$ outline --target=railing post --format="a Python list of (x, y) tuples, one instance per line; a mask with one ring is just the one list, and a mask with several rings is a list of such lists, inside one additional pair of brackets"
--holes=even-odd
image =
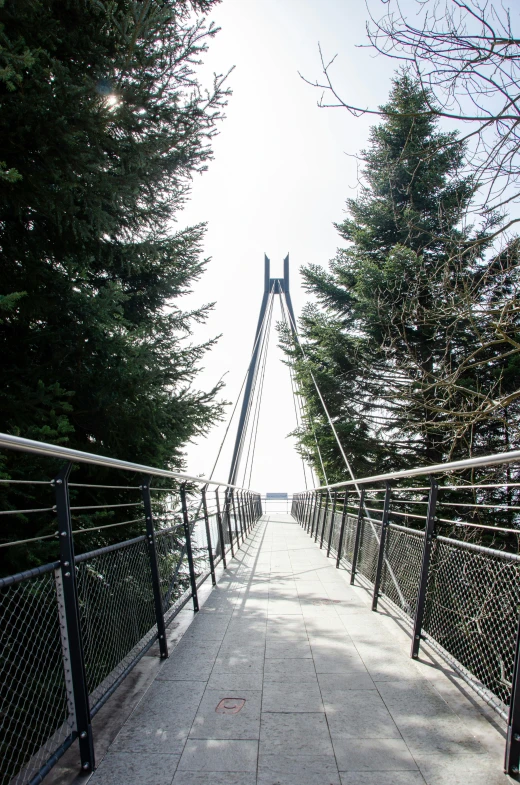
[(231, 502), (230, 499), (231, 491), (228, 487), (225, 492), (224, 511), (224, 515), (227, 522), (228, 533), (230, 540), (230, 544), (232, 559), (234, 556), (234, 551), (233, 536), (231, 524), (230, 507)]
[(164, 659), (168, 657), (168, 650), (164, 617), (156, 548), (153, 516), (151, 503), (150, 484), (151, 480), (150, 476), (143, 476), (141, 484), (141, 490), (145, 515), (148, 551), (150, 561), (151, 575), (155, 615), (156, 619), (160, 653), (160, 657)]
[(238, 520), (236, 510), (235, 499), (234, 488), (231, 491), (231, 503), (232, 505), (234, 522), (237, 548), (240, 548), (240, 543), (238, 525)]
[(212, 584), (214, 586), (216, 585), (215, 570), (213, 554), (208, 512), (207, 508), (206, 491), (206, 487), (203, 487), (201, 493), (202, 499), (202, 503), (208, 549), (208, 554)]
[(248, 505), (247, 492), (242, 492), (241, 495), (242, 503), (242, 507), (244, 520), (244, 524), (246, 535), (247, 536), (249, 535), (249, 531), (250, 525), (248, 511)]
[(246, 525), (243, 510), (243, 500), (242, 491), (238, 491), (237, 498), (237, 505), (239, 521), (242, 538), (242, 542), (244, 542), (245, 536), (247, 533)]
[(315, 539), (316, 544), (318, 539), (318, 534), (320, 519), (323, 496), (322, 492), (320, 492), (319, 495), (319, 500), (317, 517), (316, 522)]
[(389, 514), (391, 490), (390, 483), (386, 482), (386, 488), (381, 526), (381, 532), (377, 566), (375, 578), (372, 605), (372, 610), (376, 611), (377, 607), (384, 560), (386, 537), (389, 521)]
[(188, 514), (186, 498), (186, 481), (180, 485), (181, 508), (182, 507), (184, 531), (190, 578), (191, 589), (192, 595), (194, 612), (199, 612), (199, 607), (196, 580), (191, 540), (190, 528)]
[(519, 620), (516, 641), (511, 695), (510, 699), (506, 741), (504, 768), (505, 773), (511, 775), (518, 775), (520, 768), (520, 618)]
[(71, 467), (69, 462), (59, 473), (55, 479), (56, 506), (59, 535), (60, 564), (63, 589), (63, 602), (70, 657), (70, 673), (80, 754), (81, 768), (84, 772), (95, 770), (95, 757), (84, 655), (84, 650), (79, 610), (70, 506), (68, 483)]
[(359, 500), (359, 505), (355, 537), (351, 570), (350, 584), (353, 585), (355, 580), (361, 535), (361, 530), (363, 523), (363, 514), (365, 498), (365, 488), (362, 488)]
[(344, 538), (344, 534), (348, 512), (347, 504), (348, 500), (349, 491), (346, 489), (343, 504), (343, 508), (339, 540), (337, 553), (336, 564), (336, 568), (339, 568), (341, 559)]
[(330, 497), (330, 491), (327, 491), (324, 515), (321, 533), (320, 542), (320, 549), (322, 549), (324, 540), (324, 536), (325, 528), (327, 520), (327, 514), (329, 505)]
[(330, 555), (331, 547), (334, 528), (335, 518), (335, 514), (337, 502), (337, 491), (333, 491), (333, 503), (331, 515), (331, 520), (329, 536), (328, 542), (327, 553), (327, 559)]
[(314, 536), (314, 528), (316, 517), (317, 517), (318, 501), (319, 492), (314, 491), (313, 495), (312, 514), (310, 532), (311, 540)]
[(435, 514), (437, 501), (438, 485), (434, 477), (430, 477), (430, 488), (427, 511), (425, 531), (422, 565), (418, 592), (411, 649), (411, 658), (418, 658), (426, 601), (427, 586), (433, 543), (435, 535)]
[(308, 501), (308, 517), (306, 529), (307, 533), (310, 534), (314, 511), (315, 496), (315, 492), (310, 491)]
[(217, 514), (217, 523), (220, 541), (221, 546), (222, 558), (223, 565), (225, 570), (227, 568), (225, 548), (224, 534), (223, 529), (222, 518), (220, 506), (219, 491), (218, 486), (215, 491)]

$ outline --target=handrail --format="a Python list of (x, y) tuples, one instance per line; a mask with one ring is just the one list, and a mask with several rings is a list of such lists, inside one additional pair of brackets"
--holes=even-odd
[(255, 493), (250, 489), (226, 483), (148, 466), (105, 456), (86, 452), (70, 448), (58, 446), (21, 437), (0, 433), (0, 447), (41, 455), (53, 458), (61, 458), (69, 461), (93, 464), (126, 471), (138, 472), (159, 477), (165, 477), (198, 483), (204, 485), (214, 485)]
[(428, 466), (418, 467), (411, 469), (377, 475), (369, 476), (317, 487), (311, 490), (316, 491), (351, 486), (358, 484), (376, 483), (411, 477), (436, 474), (481, 466), (488, 466), (509, 463), (516, 461), (520, 461), (520, 450), (516, 450), (503, 453), (466, 459)]

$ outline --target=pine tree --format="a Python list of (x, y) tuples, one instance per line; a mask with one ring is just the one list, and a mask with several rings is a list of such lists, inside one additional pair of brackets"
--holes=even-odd
[[(3, 0), (0, 4), (0, 220), (1, 271), (0, 288), (1, 431), (158, 466), (183, 467), (183, 447), (194, 435), (202, 433), (221, 415), (214, 391), (200, 392), (192, 387), (200, 360), (213, 343), (190, 345), (189, 338), (193, 323), (206, 318), (210, 305), (185, 313), (176, 301), (190, 290), (205, 268), (201, 256), (204, 224), (174, 232), (173, 221), (188, 195), (191, 176), (204, 170), (211, 155), (211, 141), (228, 94), (218, 77), (210, 93), (201, 90), (195, 69), (216, 29), (200, 16), (218, 0), (154, 0), (143, 4), (122, 0), (111, 3), (86, 3), (81, 0)], [(4, 458), (4, 476), (49, 474), (50, 465), (8, 453)], [(20, 532), (37, 534), (53, 525), (18, 519), (2, 534), (6, 540)]]
[[(512, 292), (517, 250), (514, 242), (504, 253), (508, 263), (502, 264), (499, 257), (484, 260), (497, 217), (492, 214), (478, 231), (462, 221), (478, 185), (463, 173), (464, 150), (455, 133), (440, 133), (435, 120), (427, 115), (427, 99), (421, 87), (403, 71), (395, 79), (383, 121), (371, 131), (369, 149), (363, 152), (364, 182), (358, 198), (347, 201), (347, 218), (336, 226), (347, 247), (340, 248), (327, 271), (314, 264), (303, 269), (305, 288), (317, 298), (318, 305), (307, 305), (301, 322), (306, 354), (356, 475), (437, 462), (487, 450), (500, 427), (492, 417), (471, 420), (476, 399), (495, 376), (504, 390), (507, 386), (505, 347), (493, 340), (493, 314), (488, 305), (503, 292), (506, 279)], [(282, 339), (308, 407), (325, 461), (329, 481), (346, 478), (345, 467), (325, 419), (308, 368), (286, 332)], [(300, 434), (301, 448), (323, 478), (311, 428), (307, 425)], [(477, 352), (483, 361), (475, 368), (468, 360)], [(511, 341), (517, 331), (516, 321), (508, 324)]]

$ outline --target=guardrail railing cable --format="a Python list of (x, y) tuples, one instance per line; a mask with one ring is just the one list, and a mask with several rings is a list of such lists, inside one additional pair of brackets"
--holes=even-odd
[[(372, 608), (376, 611), (379, 598), (384, 598), (409, 626), (411, 637), (411, 658), (418, 658), (421, 641), (426, 642), (447, 662), (508, 725), (504, 770), (510, 774), (518, 774), (520, 759), (520, 554), (519, 482), (518, 471), (504, 483), (496, 482), (497, 470), (520, 461), (520, 451), (344, 481), (293, 495), (292, 514), (316, 542), (327, 543), (327, 556), (332, 553), (338, 566), (351, 570), (351, 584), (357, 579), (372, 592)], [(489, 473), (494, 466), (493, 482), (485, 477), (479, 484), (473, 473), (478, 469)], [(429, 477), (429, 485), (414, 486), (412, 480), (417, 477)], [(467, 541), (460, 538), (461, 533), (471, 540), (479, 530), (484, 542)], [(361, 497), (354, 504), (350, 493), (352, 488), (361, 489)]]
[[(0, 447), (66, 461), (54, 480), (2, 480), (2, 494), (11, 484), (19, 489), (7, 498), (9, 511), (23, 528), (27, 509), (40, 516), (41, 525), (56, 532), (0, 543), (4, 555), (7, 548), (17, 548), (17, 559), (27, 558), (29, 564), (40, 557), (38, 549), (43, 541), (49, 554), (54, 547), (57, 559), (0, 578), (0, 626), (2, 630), (2, 656), (0, 660), (0, 713), (4, 730), (0, 742), (0, 785), (37, 785), (77, 739), (81, 769), (86, 773), (95, 767), (92, 719), (147, 651), (157, 644), (159, 657), (168, 658), (167, 627), (189, 601), (197, 612), (199, 588), (209, 578), (216, 583), (215, 568), (242, 545), (262, 514), (261, 497), (252, 491), (216, 481), (0, 434)], [(101, 482), (69, 482), (70, 475), (80, 466), (136, 474), (136, 485)], [(15, 508), (12, 501), (22, 498), (22, 486), (36, 484), (49, 503)], [(88, 544), (107, 540), (107, 531), (115, 531), (109, 544), (87, 549), (75, 538), (85, 534)], [(220, 506), (219, 488), (229, 501), (225, 526)], [(142, 516), (122, 521), (129, 509), (141, 506)], [(129, 535), (121, 541), (112, 541), (125, 526)], [(164, 489), (151, 481), (171, 479)], [(119, 496), (113, 502), (106, 495), (118, 491)], [(210, 488), (215, 490), (215, 500), (207, 496)]]

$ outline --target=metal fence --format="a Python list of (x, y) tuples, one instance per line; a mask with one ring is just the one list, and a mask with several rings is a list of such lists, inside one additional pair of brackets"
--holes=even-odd
[[(87, 772), (95, 766), (91, 720), (140, 659), (157, 643), (160, 657), (168, 657), (166, 627), (190, 600), (198, 611), (198, 587), (210, 577), (215, 584), (215, 567), (240, 547), (262, 513), (260, 496), (247, 490), (174, 473), (0, 435), (0, 446), (69, 461), (51, 480), (1, 479), (4, 489), (16, 483), (16, 498), (23, 502), (23, 487), (31, 499), (31, 487), (37, 483), (50, 498), (46, 507), (31, 508), (25, 504), (0, 511), (1, 515), (24, 517), (45, 512), (54, 516), (56, 532), (45, 539), (55, 544), (58, 558), (53, 562), (0, 578), (0, 727), (0, 785), (33, 785), (38, 784), (74, 741), (79, 738), (80, 767)], [(116, 471), (138, 473), (138, 483), (100, 485), (70, 482), (72, 465), (102, 465)], [(83, 535), (102, 530), (129, 531), (141, 528), (142, 533), (77, 555)], [(128, 508), (133, 509), (131, 518), (95, 526), (100, 514), (128, 518)], [(151, 479), (168, 477), (172, 488), (152, 487)], [(38, 537), (15, 541), (30, 552)], [(78, 504), (73, 500), (88, 489), (90, 504)], [(117, 504), (107, 503), (105, 494), (118, 491)], [(13, 547), (13, 542), (0, 542), (0, 548)], [(95, 504), (97, 494), (103, 497), (104, 504)]]
[[(411, 656), (417, 658), (421, 640), (429, 643), (508, 724), (505, 771), (518, 774), (520, 755), (519, 623), (520, 596), (519, 515), (520, 477), (512, 465), (520, 456), (514, 453), (478, 460), (478, 471), (485, 474), (478, 479), (471, 461), (357, 480), (293, 495), (292, 513), (319, 546), (334, 554), (337, 566), (344, 565), (349, 569), (351, 584), (357, 577), (372, 591), (372, 609), (376, 611), (379, 598), (384, 597), (410, 626), (412, 635)], [(420, 486), (414, 477), (422, 479), (430, 473), (429, 484)]]

